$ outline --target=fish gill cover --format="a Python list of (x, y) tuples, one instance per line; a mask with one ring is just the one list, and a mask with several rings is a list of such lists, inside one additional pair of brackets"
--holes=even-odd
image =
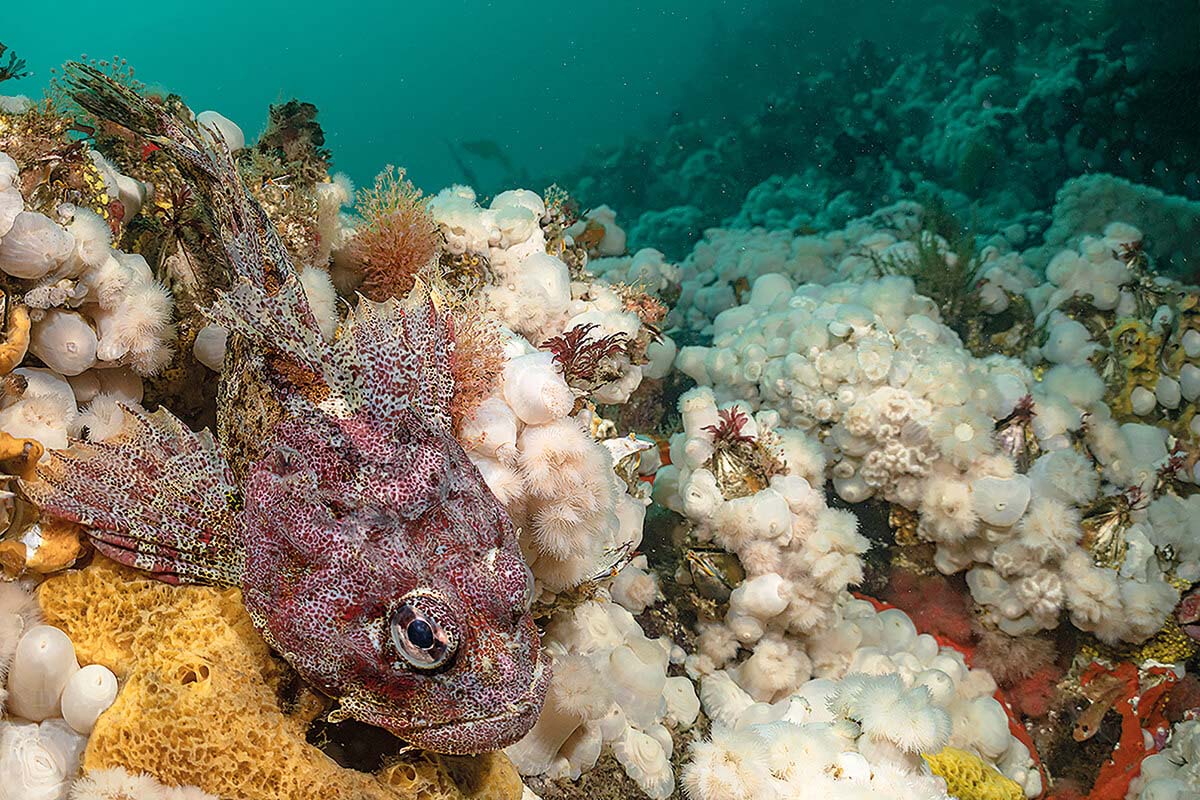
[[(363, 17), (296, 7), (140, 12), (112, 8), (52, 31), (44, 14), (12, 13), (0, 35), (0, 800), (411, 798), (1069, 798), (1157, 800), (1200, 796), (1200, 418), (1198, 7), (1186, 2), (764, 3), (610, 4), (603, 8), (363, 6)], [(67, 48), (119, 47), (124, 58), (71, 60)]]

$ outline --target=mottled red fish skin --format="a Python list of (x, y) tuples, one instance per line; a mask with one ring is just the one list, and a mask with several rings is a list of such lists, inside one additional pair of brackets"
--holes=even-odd
[[(337, 699), (355, 718), (383, 727), (416, 744), (449, 752), (475, 752), (503, 747), (522, 737), (537, 718), (549, 677), (526, 596), (527, 571), (511, 521), (457, 441), (432, 429), (413, 414), (402, 414), (394, 430), (381, 430), (378, 423), (361, 415), (342, 420), (315, 413), (309, 418), (289, 417), (275, 426), (262, 458), (253, 466), (245, 484), (246, 562), (243, 583), (245, 604), (268, 640), (305, 679)], [(387, 621), (397, 600), (415, 589), (433, 589), (446, 603), (437, 620), (455, 636), (458, 650), (450, 666), (432, 673), (415, 671), (393, 650)]]

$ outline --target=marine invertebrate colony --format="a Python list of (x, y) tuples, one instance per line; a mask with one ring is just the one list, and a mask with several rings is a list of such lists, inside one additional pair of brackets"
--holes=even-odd
[[(1200, 181), (1189, 162), (1191, 118), (1158, 113), (1157, 75), (1195, 85), (1196, 66), (1151, 64), (1159, 7), (1072, 44), (1037, 31), (1047, 12), (1027, 0), (998, 0), (924, 64), (856, 48), (841, 72), (814, 71), (792, 96), (742, 120), (670, 123), (653, 144), (632, 142), (578, 184), (589, 210), (560, 190), (457, 185), (426, 195), (390, 166), (355, 203), (311, 103), (277, 102), (257, 140), (216, 111), (192, 112), (178, 95), (151, 96), (121, 61), (70, 65), (42, 103), (0, 96), (0, 702), (0, 800), (420, 800), (608, 797), (869, 800), (1094, 799), (1180, 800), (1196, 789), (1196, 644), (1200, 631), (1200, 292), (1156, 270), (1188, 266), (1200, 228)], [(25, 64), (0, 48), (0, 81), (22, 76)], [(971, 199), (971, 237), (957, 233)]]
[[(1031, 287), (1021, 256), (989, 246), (978, 255), (979, 298), (991, 287), (987, 316), (1005, 311), (997, 301), (1025, 302), (1031, 329), (1045, 331), (1042, 347), (1028, 347), (1032, 334), (972, 342), (941, 321), (941, 311), (905, 277), (860, 273), (915, 246), (888, 233), (862, 234), (862, 220), (826, 240), (859, 239), (858, 249), (840, 257), (833, 266), (839, 282), (793, 285), (784, 274), (759, 274), (738, 306), (716, 314), (711, 347), (683, 347), (675, 365), (713, 391), (718, 402), (736, 402), (777, 415), (788, 426), (802, 429), (828, 457), (828, 478), (842, 499), (855, 504), (875, 496), (919, 514), (918, 537), (937, 544), (932, 566), (947, 574), (967, 570), (967, 583), (991, 624), (1014, 636), (1057, 627), (1062, 616), (1106, 642), (1143, 642), (1157, 632), (1180, 597), (1175, 576), (1191, 581), (1197, 557), (1181, 512), (1196, 480), (1169, 454), (1168, 433), (1188, 442), (1196, 435), (1190, 357), (1182, 341), (1190, 325), (1188, 292), (1162, 278), (1139, 280), (1118, 256), (1142, 240), (1138, 230), (1119, 223), (1052, 258), (1045, 285)], [(1141, 306), (1159, 321), (1150, 326), (1131, 318)], [(1080, 295), (1114, 310), (1111, 322)], [(966, 344), (1003, 351), (979, 358)]]
[(359, 193), (358, 210), (366, 222), (357, 230), (347, 249), (347, 256), (362, 277), (360, 292), (376, 302), (405, 295), (412, 287), (419, 270), (427, 266), (437, 253), (439, 236), (436, 225), (420, 194), (405, 177), (402, 169), (397, 176), (390, 167), (379, 175), (373, 188)]
[(691, 797), (703, 800), (734, 798), (785, 798), (800, 796), (887, 798), (899, 797), (940, 800), (949, 796), (967, 798), (976, 795), (946, 792), (985, 782), (1004, 791), (995, 797), (1015, 798), (1040, 796), (1044, 786), (1025, 745), (1010, 733), (1005, 711), (991, 694), (996, 688), (988, 672), (969, 668), (962, 654), (917, 631), (909, 617), (897, 609), (877, 611), (870, 602), (844, 598), (836, 605), (837, 625), (810, 639), (802, 655), (811, 666), (812, 676), (770, 701), (757, 700), (743, 687), (746, 663), (733, 670), (721, 670), (701, 677), (701, 703), (714, 724), (711, 738), (694, 744), (682, 777)]
[(532, 584), (511, 523), (450, 431), (452, 329), (427, 298), (410, 304), (361, 302), (335, 341), (325, 340), (296, 269), (262, 209), (248, 196), (226, 147), (165, 107), (153, 106), (88, 65), (74, 64), (68, 74), (79, 103), (160, 142), (189, 172), (216, 212), (238, 282), (210, 313), (229, 332), (238, 370), (227, 373), (221, 394), (240, 417), (219, 425), (227, 463), (209, 433), (193, 434), (167, 412), (131, 411), (107, 441), (75, 441), (44, 464), (24, 489), (44, 510), (89, 526), (97, 550), (167, 581), (239, 585), (257, 629), (303, 678), (340, 701), (337, 713), (383, 727), (426, 748), (451, 752), (494, 750), (520, 737), (535, 721), (548, 680), (531, 614)]

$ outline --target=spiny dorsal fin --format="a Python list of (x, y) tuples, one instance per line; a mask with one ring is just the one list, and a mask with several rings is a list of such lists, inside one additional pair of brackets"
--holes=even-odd
[(378, 303), (362, 297), (345, 322), (341, 334), (331, 346), (331, 361), (340, 376), (337, 381), (345, 397), (352, 398), (353, 406), (384, 422), (397, 419), (402, 411), (411, 410), (439, 431), (451, 431), (450, 410), (454, 387), (452, 372), (454, 337), (451, 319), (438, 312), (431, 297), (413, 298), (406, 303), (393, 299)]
[[(216, 130), (202, 131), (181, 106), (153, 103), (88, 64), (73, 61), (64, 67), (64, 75), (72, 97), (89, 112), (150, 138), (172, 156), (207, 200), (233, 273), (232, 292), (242, 292), (242, 300), (246, 300), (241, 284), (248, 284), (272, 299), (279, 293), (279, 303), (288, 305), (287, 314), (278, 314), (268, 330), (251, 337), (254, 342), (280, 346), (289, 354), (320, 329), (303, 291), (284, 291), (298, 273), (272, 222), (245, 187), (228, 146)], [(225, 316), (243, 313), (250, 307), (262, 307), (252, 302), (234, 303)], [(262, 319), (244, 315), (242, 327), (251, 332)]]
[(231, 153), (219, 135), (204, 136), (193, 121), (183, 118), (168, 106), (151, 103), (91, 66), (75, 62), (65, 68), (66, 79), (76, 100), (92, 113), (150, 137), (171, 153), (193, 178), (211, 205), (234, 276), (233, 284), (208, 313), (211, 320), (246, 338), (258, 348), (280, 353), (321, 378), (333, 393), (320, 407), (339, 417), (363, 411), (384, 422), (409, 409), (437, 428), (450, 429), (449, 410), (453, 387), (451, 372), (453, 337), (451, 322), (438, 312), (439, 296), (420, 284), (403, 303), (392, 300), (379, 304), (362, 297), (335, 343), (325, 342), (293, 264), (272, 222), (244, 186)]

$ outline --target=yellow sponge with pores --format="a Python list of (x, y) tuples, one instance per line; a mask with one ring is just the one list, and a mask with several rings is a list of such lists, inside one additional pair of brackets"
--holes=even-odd
[(945, 779), (948, 793), (959, 800), (1024, 800), (1025, 794), (1018, 783), (1008, 778), (974, 754), (956, 748), (946, 747), (936, 754), (923, 756), (934, 774)]

